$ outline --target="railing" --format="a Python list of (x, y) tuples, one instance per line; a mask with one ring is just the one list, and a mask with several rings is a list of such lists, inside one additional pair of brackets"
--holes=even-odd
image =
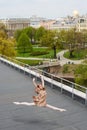
[(87, 88), (83, 86), (81, 86), (75, 83), (71, 82), (67, 80), (54, 75), (46, 72), (42, 70), (35, 68), (37, 67), (32, 67), (28, 65), (18, 61), (19, 60), (12, 59), (8, 57), (4, 56), (1, 55), (0, 57), (0, 61), (8, 65), (8, 66), (12, 67), (16, 70), (18, 70), (20, 72), (24, 73), (26, 75), (30, 76), (32, 79), (32, 77), (36, 77), (38, 81), (40, 80), (39, 76), (40, 74), (44, 76), (45, 85), (48, 85), (49, 83), (49, 87), (50, 85), (53, 89), (54, 88), (58, 89), (61, 93), (66, 94), (70, 96), (71, 96), (72, 99), (77, 100), (81, 102), (86, 105), (87, 105)]

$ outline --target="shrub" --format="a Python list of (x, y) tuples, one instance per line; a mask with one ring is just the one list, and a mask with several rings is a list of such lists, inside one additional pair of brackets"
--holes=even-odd
[(32, 66), (34, 66), (39, 65), (44, 63), (40, 60), (24, 60), (20, 59), (19, 61), (29, 65)]
[(31, 56), (36, 56), (49, 54), (49, 52), (47, 51), (32, 51)]
[(68, 71), (68, 65), (66, 63), (63, 67), (63, 73), (67, 73)]

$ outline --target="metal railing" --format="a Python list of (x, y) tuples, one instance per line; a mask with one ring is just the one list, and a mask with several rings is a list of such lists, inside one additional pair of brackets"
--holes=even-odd
[(32, 67), (27, 64), (25, 64), (15, 59), (10, 58), (5, 56), (0, 55), (0, 61), (15, 69), (15, 70), (19, 70), (17, 71), (24, 73), (26, 75), (30, 76), (31, 78), (36, 77), (38, 81), (39, 80), (40, 80), (39, 76), (40, 74), (44, 76), (45, 85), (48, 85), (59, 90), (62, 94), (66, 94), (70, 96), (71, 96), (71, 98), (79, 101), (86, 105), (87, 105), (87, 88), (83, 86), (77, 84), (69, 81), (67, 80), (54, 75), (46, 72), (40, 69), (35, 68), (37, 67)]

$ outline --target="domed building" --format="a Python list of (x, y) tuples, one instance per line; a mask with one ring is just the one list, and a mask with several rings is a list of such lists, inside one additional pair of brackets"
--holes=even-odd
[(76, 10), (74, 10), (73, 13), (73, 17), (75, 18), (79, 17), (79, 12)]

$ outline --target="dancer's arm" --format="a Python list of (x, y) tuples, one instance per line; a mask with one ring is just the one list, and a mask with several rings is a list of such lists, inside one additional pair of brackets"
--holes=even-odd
[(42, 75), (40, 76), (41, 78), (41, 83), (44, 88), (44, 79)]
[[(41, 83), (44, 88), (44, 80), (43, 76), (40, 75), (41, 79)], [(35, 81), (35, 78), (33, 78), (33, 83), (36, 88), (37, 86), (37, 85)]]
[(33, 83), (36, 88), (37, 86), (37, 85), (35, 81), (35, 78), (33, 78)]

